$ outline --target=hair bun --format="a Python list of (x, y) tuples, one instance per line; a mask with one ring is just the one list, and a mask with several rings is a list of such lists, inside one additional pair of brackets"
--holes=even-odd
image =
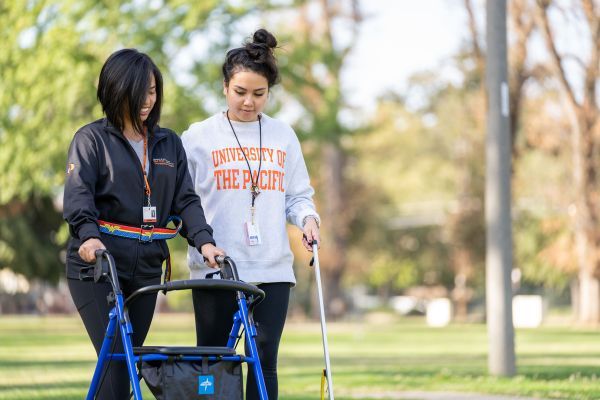
[(269, 32), (265, 29), (261, 28), (254, 33), (253, 38), (253, 43), (257, 44), (261, 44), (265, 45), (270, 48), (273, 49), (277, 46), (277, 41), (275, 37)]
[(275, 56), (274, 51), (277, 46), (277, 41), (271, 33), (264, 29), (258, 29), (252, 36), (247, 38), (242, 46), (228, 51), (222, 69), (225, 84), (228, 85), (231, 78), (239, 71), (250, 71), (255, 72), (265, 77), (268, 82), (269, 88), (279, 82), (279, 73)]

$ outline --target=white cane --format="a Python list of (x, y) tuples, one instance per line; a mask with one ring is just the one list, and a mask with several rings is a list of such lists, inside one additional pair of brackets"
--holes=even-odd
[(334, 400), (333, 383), (332, 379), (327, 338), (327, 332), (324, 306), (320, 272), (318, 254), (318, 244), (316, 240), (313, 240), (312, 244), (313, 252), (313, 259), (310, 265), (314, 265), (320, 311), (321, 328), (325, 363), (325, 373), (327, 381), (328, 391), (330, 400)]

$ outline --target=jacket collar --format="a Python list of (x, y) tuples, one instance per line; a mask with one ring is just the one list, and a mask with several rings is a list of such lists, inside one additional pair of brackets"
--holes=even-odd
[[(125, 139), (123, 133), (110, 122), (107, 118), (102, 118), (102, 123), (104, 130)], [(154, 139), (158, 140), (166, 136), (166, 132), (161, 129), (159, 125), (156, 125), (150, 135), (150, 140)]]

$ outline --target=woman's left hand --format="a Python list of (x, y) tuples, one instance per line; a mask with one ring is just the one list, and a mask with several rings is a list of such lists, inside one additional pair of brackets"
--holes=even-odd
[(317, 240), (318, 248), (320, 248), (321, 244), (320, 236), (319, 227), (315, 218), (313, 217), (308, 217), (305, 224), (303, 228), (303, 237), (302, 242), (304, 246), (308, 251), (312, 252), (313, 250), (312, 245), (313, 241)]
[(216, 256), (224, 256), (226, 255), (225, 251), (217, 247), (211, 243), (206, 243), (201, 246), (200, 251), (203, 256), (206, 260), (207, 265), (212, 268), (218, 268), (218, 264), (216, 261)]

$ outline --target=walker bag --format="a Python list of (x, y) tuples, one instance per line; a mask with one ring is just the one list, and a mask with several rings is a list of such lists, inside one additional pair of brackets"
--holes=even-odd
[(242, 371), (240, 362), (230, 361), (209, 361), (205, 359), (201, 361), (184, 361), (173, 358), (168, 360), (148, 361), (142, 361), (141, 374), (151, 391), (158, 400), (205, 399), (216, 399), (243, 400)]

